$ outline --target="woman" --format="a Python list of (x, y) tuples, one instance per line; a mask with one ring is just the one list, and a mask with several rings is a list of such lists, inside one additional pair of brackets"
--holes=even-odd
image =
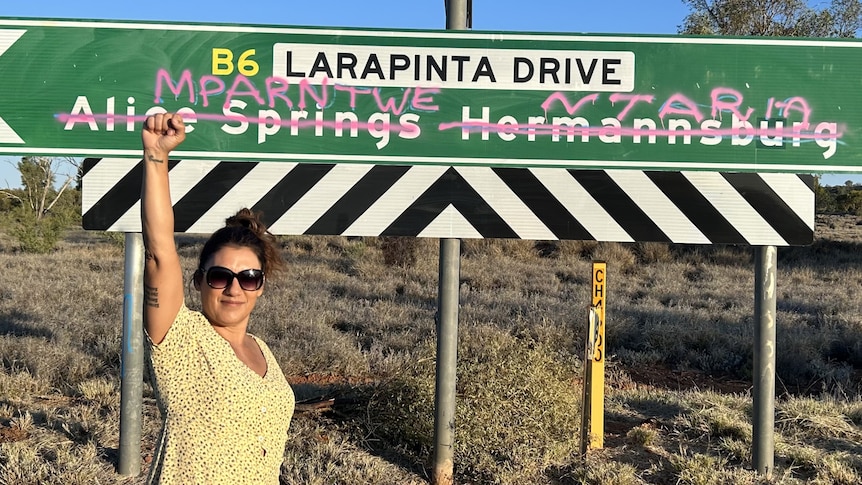
[(181, 266), (174, 240), (174, 219), (169, 189), (168, 166), (169, 153), (185, 140), (185, 128), (181, 116), (174, 114), (158, 114), (148, 118), (142, 131), (144, 173), (141, 198), (143, 239), (145, 248), (144, 290), (144, 326), (148, 336), (155, 391), (162, 415), (163, 425), (150, 470), (149, 482), (165, 484), (277, 484), (288, 430), (294, 407), (294, 396), (275, 359), (265, 343), (247, 332), (250, 314), (264, 289), (266, 279), (281, 270), (283, 265), (277, 247), (261, 222), (250, 210), (244, 209), (227, 220), (227, 224), (210, 237), (201, 252), (199, 266), (193, 277), (194, 287), (200, 292), (202, 312), (191, 311), (185, 306)]

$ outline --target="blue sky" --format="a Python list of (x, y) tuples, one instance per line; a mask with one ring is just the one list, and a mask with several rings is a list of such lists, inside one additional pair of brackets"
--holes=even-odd
[[(184, 0), (173, 2), (137, 2), (121, 0), (34, 0), (14, 1), (6, 0), (0, 10), (1, 17), (40, 17), (58, 19), (111, 19), (309, 26), (445, 29), (445, 0), (335, 0), (304, 2), (293, 0), (257, 0), (245, 2), (218, 0)], [(541, 32), (596, 33), (675, 34), (689, 10), (681, 0), (543, 0), (535, 1), (513, 0), (473, 0), (473, 30)], [(0, 157), (0, 188), (20, 186), (20, 179), (14, 166), (19, 157)], [(842, 184), (849, 179), (862, 183), (862, 175), (830, 174), (823, 177), (825, 184)]]

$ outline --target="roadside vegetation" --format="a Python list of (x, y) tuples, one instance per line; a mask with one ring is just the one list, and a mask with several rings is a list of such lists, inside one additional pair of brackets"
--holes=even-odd
[[(455, 459), (457, 483), (669, 483), (763, 483), (751, 470), (751, 389), (753, 321), (753, 266), (751, 248), (493, 240), (463, 241)], [(281, 244), (292, 271), (285, 279), (271, 282), (253, 317), (251, 331), (267, 340), (301, 400), (286, 451), (282, 481), (291, 484), (384, 484), (427, 483), (432, 458), (435, 331), (438, 247), (435, 240), (348, 239), (341, 237), (284, 237)], [(0, 483), (141, 483), (158, 430), (158, 417), (150, 389), (146, 387), (142, 476), (132, 480), (117, 476), (123, 265), (122, 245), (103, 234), (72, 229), (53, 251), (43, 254), (23, 253), (12, 235), (0, 230), (0, 267), (5, 268), (0, 303)], [(776, 450), (775, 483), (858, 483), (862, 481), (862, 303), (857, 290), (862, 284), (862, 219), (856, 215), (818, 215), (817, 240), (811, 247), (779, 249)], [(594, 258), (608, 261), (606, 447), (578, 456), (583, 348), (589, 291), (590, 263)], [(184, 234), (177, 238), (188, 276), (203, 238)]]

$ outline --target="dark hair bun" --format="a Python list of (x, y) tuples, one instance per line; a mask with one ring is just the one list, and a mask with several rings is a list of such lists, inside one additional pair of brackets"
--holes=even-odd
[(247, 208), (243, 208), (234, 215), (226, 219), (226, 227), (241, 227), (246, 228), (262, 239), (267, 232), (267, 228), (261, 219), (261, 212), (256, 213)]

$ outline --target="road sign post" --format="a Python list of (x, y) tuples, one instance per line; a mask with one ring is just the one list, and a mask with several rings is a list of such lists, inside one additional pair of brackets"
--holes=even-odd
[(143, 269), (144, 248), (141, 234), (127, 233), (125, 237), (124, 298), (121, 374), (121, 405), (119, 439), (120, 440), (118, 470), (121, 475), (136, 476), (140, 474), (141, 462), (142, 411), (143, 399), (144, 337), (142, 310), (143, 306)]
[(593, 261), (592, 268), (591, 303), (588, 320), (588, 331), (585, 339), (584, 376), (584, 394), (582, 409), (581, 454), (585, 455), (588, 448), (597, 449), (603, 448), (604, 440), (604, 374), (605, 352), (605, 321), (607, 298), (607, 263), (602, 261)]
[(775, 380), (776, 376), (776, 332), (777, 298), (776, 293), (777, 271), (777, 248), (770, 246), (754, 248), (755, 274), (755, 297), (754, 301), (755, 317), (753, 360), (753, 414), (752, 461), (756, 472), (770, 478), (774, 471)]
[[(454, 481), (454, 454), (457, 369), (458, 326), (460, 299), (460, 240), (453, 238), (442, 238), (440, 242), (438, 301), (437, 320), (437, 359), (435, 384), (434, 449), (434, 463), (432, 478), (434, 485), (453, 485)], [(468, 28), (469, 10), (467, 0), (446, 0), (446, 28), (454, 30), (464, 30)]]

